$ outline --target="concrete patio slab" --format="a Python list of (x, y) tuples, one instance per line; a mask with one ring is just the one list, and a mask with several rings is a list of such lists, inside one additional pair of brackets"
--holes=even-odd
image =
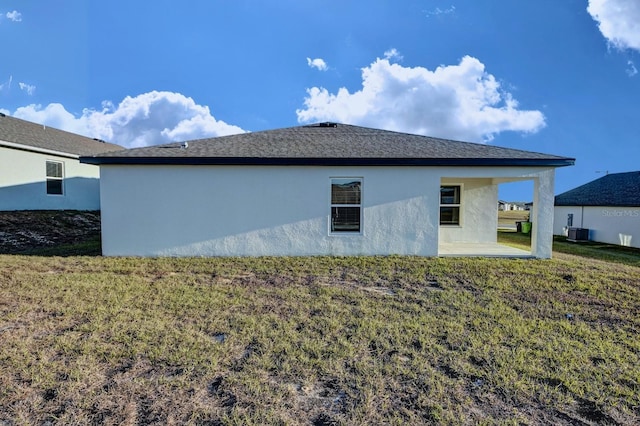
[(523, 258), (533, 258), (534, 256), (528, 251), (500, 244), (496, 243), (439, 243), (438, 256), (443, 257), (500, 257)]

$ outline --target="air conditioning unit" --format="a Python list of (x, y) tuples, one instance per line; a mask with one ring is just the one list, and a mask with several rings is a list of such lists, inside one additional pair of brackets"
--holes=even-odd
[(581, 228), (569, 227), (568, 232), (567, 241), (576, 242), (585, 241), (589, 241), (589, 229), (585, 228)]

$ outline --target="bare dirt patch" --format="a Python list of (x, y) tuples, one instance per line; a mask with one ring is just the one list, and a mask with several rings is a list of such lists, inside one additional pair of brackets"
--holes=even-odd
[(65, 245), (76, 244), (100, 237), (100, 213), (95, 211), (5, 211), (0, 213), (0, 254), (15, 254), (36, 249)]

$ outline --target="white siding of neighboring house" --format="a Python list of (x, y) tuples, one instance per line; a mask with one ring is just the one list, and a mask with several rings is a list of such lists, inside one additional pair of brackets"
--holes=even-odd
[[(554, 169), (525, 168), (370, 167), (166, 166), (102, 165), (101, 170), (102, 239), (104, 256), (236, 256), (279, 255), (386, 255), (391, 254), (437, 256), (439, 238), (449, 241), (495, 242), (497, 223), (497, 189), (494, 177), (506, 182), (513, 177), (538, 179), (543, 192), (539, 204), (548, 215), (539, 222), (539, 244), (533, 253), (541, 257), (550, 257)], [(363, 231), (361, 235), (329, 235), (330, 181), (332, 177), (362, 177)], [(439, 225), (439, 205), (440, 185), (444, 182), (459, 182), (464, 185), (462, 196), (463, 221), (460, 227), (443, 229)]]
[[(21, 210), (100, 210), (99, 181), (99, 167), (87, 164), (80, 164), (77, 159), (58, 155), (33, 152), (0, 146), (0, 211)], [(46, 189), (46, 160), (58, 161), (63, 163), (63, 195), (48, 195)]]
[(565, 235), (565, 228), (567, 224), (567, 215), (573, 212), (573, 227), (589, 229), (589, 238), (594, 241), (640, 248), (640, 206), (636, 207), (570, 206), (555, 206), (554, 235)]

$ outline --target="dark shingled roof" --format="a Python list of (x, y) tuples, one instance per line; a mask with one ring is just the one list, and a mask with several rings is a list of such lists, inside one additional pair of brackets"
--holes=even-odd
[(575, 159), (480, 144), (462, 142), (335, 123), (321, 123), (317, 124), (190, 141), (185, 149), (178, 143), (133, 149), (81, 158), (81, 162), (96, 164), (204, 164), (227, 165), (442, 165), (497, 165), (564, 166), (573, 164)]
[(606, 206), (629, 207), (640, 207), (640, 171), (633, 172), (608, 174), (598, 179), (563, 193), (555, 197), (555, 206)]
[(39, 124), (0, 114), (0, 145), (4, 142), (15, 144), (22, 145), (21, 149), (29, 150), (30, 147), (36, 150), (41, 149), (55, 151), (76, 156), (101, 154), (109, 151), (124, 150), (121, 146), (100, 141)]

